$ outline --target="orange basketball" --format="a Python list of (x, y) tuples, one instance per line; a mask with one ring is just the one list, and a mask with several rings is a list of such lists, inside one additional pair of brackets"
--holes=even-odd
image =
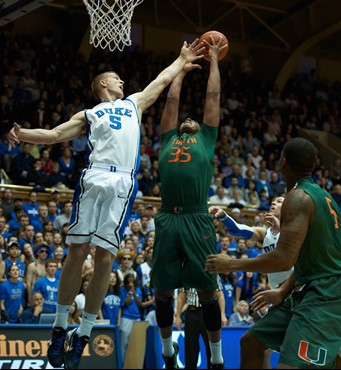
[[(216, 44), (219, 40), (220, 36), (222, 36), (221, 46), (223, 46), (227, 43), (227, 47), (220, 52), (218, 59), (219, 60), (223, 59), (227, 54), (228, 53), (229, 45), (228, 41), (225, 35), (218, 31), (216, 31), (212, 30), (205, 33), (200, 37), (199, 41), (201, 42), (205, 39), (210, 45), (211, 43), (211, 34)], [(209, 47), (204, 43), (205, 49), (206, 47), (204, 59), (210, 61), (210, 57), (208, 54)]]

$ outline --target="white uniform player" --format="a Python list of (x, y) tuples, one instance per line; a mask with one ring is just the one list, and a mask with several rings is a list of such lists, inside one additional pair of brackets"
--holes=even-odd
[(139, 165), (139, 147), (140, 133), (139, 120), (136, 101), (132, 96), (124, 100), (118, 99), (112, 102), (104, 102), (85, 112), (87, 124), (88, 150), (88, 167), (83, 170), (80, 180), (75, 192), (73, 212), (71, 217), (69, 231), (66, 240), (67, 244), (89, 242), (91, 246), (98, 245), (116, 254), (133, 205), (138, 185), (135, 175)]
[[(51, 130), (37, 129), (21, 129), (16, 123), (8, 135), (8, 139), (11, 145), (16, 144), (21, 141), (39, 144), (51, 144), (69, 141), (86, 132), (89, 146), (89, 163), (87, 168), (83, 170), (78, 186), (75, 190), (73, 208), (68, 235), (66, 241), (70, 246), (60, 279), (57, 310), (52, 332), (52, 337), (47, 350), (47, 354), (50, 364), (54, 367), (77, 368), (84, 348), (88, 344), (91, 331), (107, 290), (111, 272), (113, 259), (116, 254), (128, 220), (137, 189), (135, 173), (139, 165), (139, 141), (140, 135), (139, 124), (143, 111), (153, 104), (167, 85), (179, 74), (186, 64), (203, 57), (204, 47), (199, 44), (197, 39), (191, 46), (185, 42), (177, 59), (157, 76), (143, 91), (136, 93), (123, 101), (123, 82), (115, 72), (104, 72), (94, 78), (91, 88), (93, 93), (102, 103), (89, 110), (77, 113), (66, 122)], [(80, 327), (67, 332), (67, 319), (71, 306), (81, 284), (82, 276), (82, 267), (92, 244), (101, 248), (96, 248), (94, 271), (87, 289), (83, 317)], [(65, 352), (65, 340), (68, 344), (68, 350)]]
[[(274, 234), (273, 231), (272, 227), (269, 227), (266, 232), (263, 243), (262, 247), (263, 253), (266, 253), (276, 248), (280, 233)], [(291, 275), (294, 270), (294, 268), (289, 269), (291, 270), (285, 271), (272, 273), (268, 273), (268, 278), (271, 289), (274, 289), (284, 281)]]

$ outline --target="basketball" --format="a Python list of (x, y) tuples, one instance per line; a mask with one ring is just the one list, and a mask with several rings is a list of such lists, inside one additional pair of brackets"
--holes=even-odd
[[(199, 42), (203, 42), (203, 40), (206, 40), (210, 45), (211, 43), (211, 35), (216, 43), (219, 41), (220, 36), (222, 36), (221, 46), (223, 46), (227, 43), (227, 47), (220, 52), (218, 59), (219, 60), (223, 59), (227, 54), (228, 53), (229, 45), (228, 41), (225, 35), (218, 31), (216, 31), (212, 30), (205, 33), (200, 37)], [(210, 61), (210, 57), (208, 54), (209, 47), (204, 43), (205, 49), (205, 54), (204, 59), (208, 61)]]

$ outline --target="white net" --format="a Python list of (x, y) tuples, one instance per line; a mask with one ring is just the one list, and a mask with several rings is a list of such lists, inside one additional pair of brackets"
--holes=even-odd
[(131, 31), (131, 21), (133, 14), (134, 8), (144, 1), (142, 0), (111, 0), (112, 6), (105, 0), (83, 0), (84, 3), (90, 16), (90, 44), (92, 44), (96, 47), (100, 47), (103, 49), (109, 48), (110, 52), (117, 48), (121, 52), (125, 46), (131, 46), (131, 41), (130, 37)]

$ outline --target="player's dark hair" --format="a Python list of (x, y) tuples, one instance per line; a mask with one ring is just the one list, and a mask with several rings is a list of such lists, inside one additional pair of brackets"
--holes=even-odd
[(291, 169), (301, 175), (307, 175), (311, 174), (314, 169), (317, 156), (317, 151), (314, 145), (309, 141), (303, 138), (298, 137), (293, 139), (286, 143), (283, 149), (283, 155)]

